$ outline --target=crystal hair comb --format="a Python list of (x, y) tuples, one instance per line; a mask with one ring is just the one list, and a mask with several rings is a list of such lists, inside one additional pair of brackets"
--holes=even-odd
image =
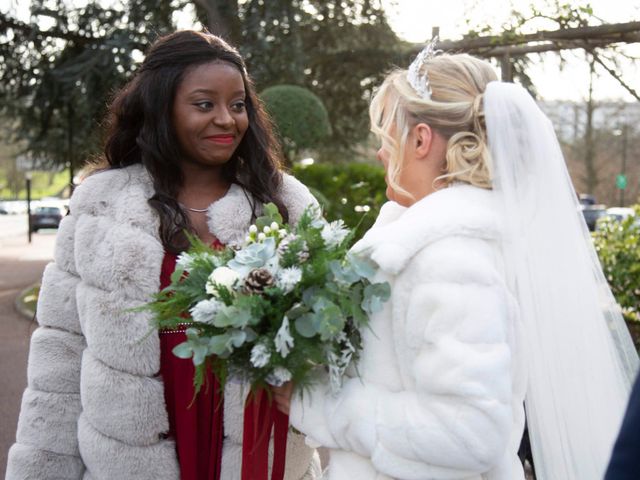
[(440, 50), (436, 50), (436, 45), (438, 41), (438, 36), (435, 36), (424, 48), (413, 61), (409, 67), (407, 73), (407, 79), (409, 83), (419, 96), (424, 99), (430, 99), (432, 91), (429, 82), (428, 75), (426, 69), (422, 75), (420, 72), (425, 62), (440, 53)]

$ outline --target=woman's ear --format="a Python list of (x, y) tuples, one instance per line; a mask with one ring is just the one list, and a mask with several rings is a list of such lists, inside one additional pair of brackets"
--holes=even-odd
[(414, 146), (417, 159), (418, 158), (426, 158), (430, 151), (432, 146), (433, 140), (433, 132), (432, 128), (428, 125), (424, 123), (420, 123), (415, 126), (413, 130), (414, 138)]

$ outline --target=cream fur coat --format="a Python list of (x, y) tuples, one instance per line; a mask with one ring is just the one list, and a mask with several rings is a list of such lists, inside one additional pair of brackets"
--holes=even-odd
[[(6, 480), (82, 479), (87, 480), (178, 480), (179, 470), (173, 440), (162, 438), (169, 427), (162, 380), (159, 376), (160, 352), (158, 335), (149, 335), (149, 314), (127, 311), (148, 301), (159, 288), (160, 271), (164, 252), (158, 234), (159, 218), (146, 201), (153, 195), (152, 180), (140, 164), (122, 169), (109, 170), (90, 176), (78, 187), (71, 200), (70, 214), (61, 221), (53, 262), (45, 270), (37, 311), (40, 326), (32, 335), (28, 367), (28, 386), (23, 396), (16, 441), (9, 452)], [(209, 224), (212, 232), (222, 243), (231, 244), (241, 241), (250, 224), (251, 212), (250, 204), (241, 188), (234, 184), (226, 195), (209, 207)], [(238, 385), (229, 384), (225, 392), (225, 436), (222, 465), (222, 479), (240, 479), (243, 393)], [(317, 455), (299, 435), (289, 434), (285, 479), (312, 479), (319, 475)], [(308, 204), (316, 202), (305, 187), (292, 177), (285, 175), (280, 195), (289, 212), (291, 221), (295, 222)]]
[(500, 248), (500, 226), (493, 206), (492, 192), (465, 185), (456, 185), (427, 196), (407, 209), (391, 202), (384, 206), (374, 226), (353, 249), (370, 257), (379, 266), (378, 279), (390, 282), (392, 294), (383, 311), (371, 317), (371, 331), (365, 332), (363, 353), (359, 366), (360, 377), (347, 380), (338, 396), (332, 396), (324, 385), (301, 397), (294, 396), (291, 411), (291, 424), (308, 435), (307, 439), (330, 448), (329, 480), (454, 479), (518, 480), (525, 478), (517, 454), (523, 431), (525, 383), (515, 303), (505, 284)]

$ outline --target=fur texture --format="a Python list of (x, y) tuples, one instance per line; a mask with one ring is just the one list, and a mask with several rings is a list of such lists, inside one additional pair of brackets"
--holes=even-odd
[(515, 304), (505, 284), (499, 248), (500, 228), (491, 192), (464, 185), (456, 185), (428, 196), (406, 209), (392, 203), (385, 204), (375, 225), (353, 249), (373, 259), (380, 267), (378, 277), (391, 283), (392, 294), (383, 311), (371, 317), (371, 330), (364, 333), (364, 348), (359, 366), (360, 378), (347, 379), (338, 396), (332, 396), (325, 386), (316, 387), (311, 394), (293, 398), (290, 422), (311, 440), (330, 448), (329, 479), (334, 480), (456, 478), (502, 480), (524, 479), (517, 452), (523, 429), (524, 370), (518, 355), (520, 345)]
[[(158, 335), (149, 335), (149, 313), (130, 311), (134, 307), (148, 302), (159, 288), (160, 269), (164, 253), (158, 234), (159, 219), (147, 201), (153, 194), (152, 180), (142, 166), (137, 165), (121, 169), (108, 170), (88, 177), (76, 190), (70, 202), (70, 214), (61, 221), (53, 263), (45, 269), (37, 313), (40, 326), (32, 337), (28, 371), (28, 386), (23, 397), (16, 442), (9, 451), (6, 480), (42, 479), (46, 478), (98, 480), (178, 480), (179, 470), (173, 441), (163, 438), (168, 426), (162, 380), (159, 376), (160, 350)], [(238, 186), (233, 186), (227, 195), (210, 208), (212, 232), (225, 244), (245, 235), (251, 219), (249, 199)], [(223, 477), (228, 480), (239, 478), (242, 427), (241, 423), (244, 395), (229, 389), (225, 403), (225, 430), (227, 434), (223, 448)], [(320, 475), (317, 455), (294, 434), (288, 444), (287, 479), (311, 480)], [(293, 215), (315, 201), (306, 188), (290, 176), (284, 175), (281, 199)]]

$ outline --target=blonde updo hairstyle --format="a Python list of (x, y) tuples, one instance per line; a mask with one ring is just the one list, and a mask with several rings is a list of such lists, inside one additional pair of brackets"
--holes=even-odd
[(389, 153), (388, 182), (393, 190), (408, 194), (397, 182), (402, 166), (403, 153), (412, 128), (421, 123), (425, 123), (447, 140), (446, 156), (442, 175), (434, 181), (438, 188), (443, 188), (456, 181), (463, 182), (482, 188), (491, 189), (491, 158), (487, 144), (483, 108), (483, 93), (488, 83), (498, 79), (490, 64), (465, 54), (448, 55), (443, 53), (428, 60), (422, 66), (421, 74), (426, 69), (432, 94), (430, 99), (421, 98), (407, 81), (407, 70), (396, 70), (389, 74), (376, 94), (370, 106), (370, 117), (373, 132), (381, 138), (383, 148)]

